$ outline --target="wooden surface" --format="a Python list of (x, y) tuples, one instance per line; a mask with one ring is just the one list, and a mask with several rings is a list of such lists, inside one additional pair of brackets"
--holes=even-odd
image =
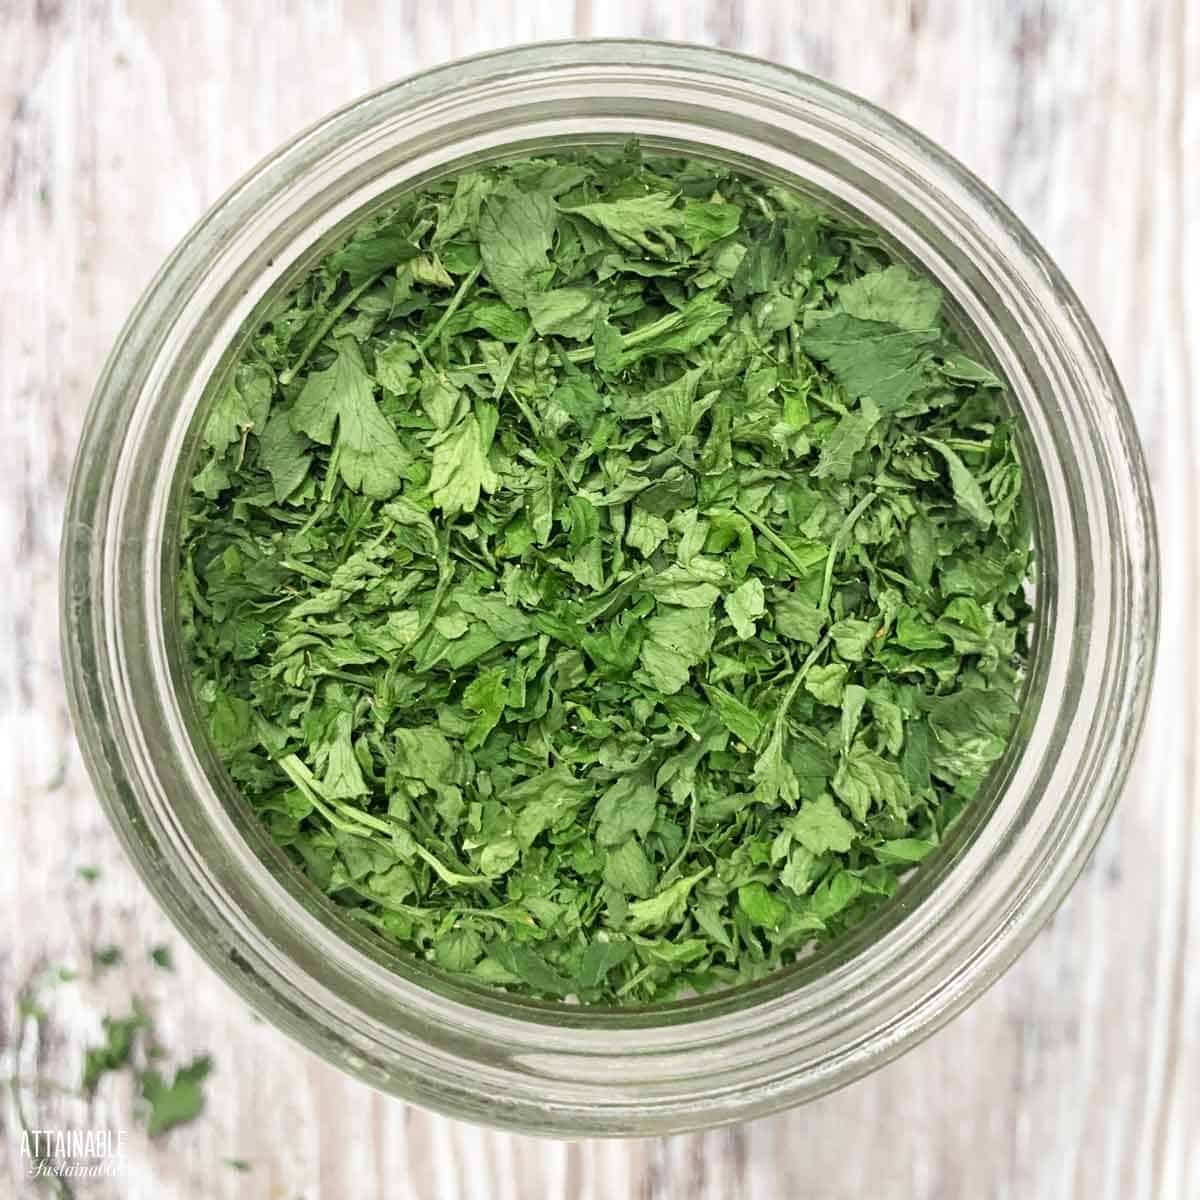
[[(19, 1071), (74, 1083), (103, 1013), (121, 1011), (136, 992), (157, 1012), (163, 1041), (177, 1057), (211, 1049), (216, 1060), (205, 1117), (150, 1146), (135, 1130), (128, 1080), (107, 1083), (91, 1106), (53, 1094), (35, 1099), (33, 1125), (130, 1129), (129, 1169), (121, 1180), (78, 1186), (85, 1197), (353, 1200), (554, 1200), (778, 1200), (1063, 1200), (1193, 1200), (1200, 1195), (1200, 799), (1197, 781), (1198, 416), (1200, 377), (1200, 6), (1193, 0), (790, 0), (738, 3), (630, 0), (456, 0), (336, 3), (0, 0), (0, 730), (0, 1043), (12, 1051), (14, 996), (48, 966), (80, 966), (85, 976), (45, 992), (48, 1017), (20, 1057)], [(1164, 649), (1149, 728), (1129, 792), (1089, 869), (1054, 922), (991, 993), (924, 1046), (858, 1085), (790, 1114), (713, 1135), (619, 1143), (547, 1143), (493, 1133), (408, 1108), (342, 1076), (255, 1019), (169, 928), (126, 863), (85, 779), (69, 728), (56, 647), (55, 560), (66, 478), (90, 389), (118, 327), (160, 260), (212, 199), (286, 136), (361, 92), (431, 63), (508, 43), (573, 35), (651, 35), (732, 45), (816, 73), (887, 106), (948, 147), (1005, 197), (1054, 254), (1098, 323), (1127, 385), (1147, 448), (1158, 502), (1165, 570)], [(29, 1193), (5, 1096), (0, 1192)], [(86, 968), (93, 948), (119, 944), (126, 964), (91, 977)], [(174, 947), (175, 972), (155, 969), (145, 951), (160, 940)], [(74, 875), (86, 863), (104, 872), (90, 887)], [(231, 1156), (251, 1161), (249, 1174), (223, 1164)]]

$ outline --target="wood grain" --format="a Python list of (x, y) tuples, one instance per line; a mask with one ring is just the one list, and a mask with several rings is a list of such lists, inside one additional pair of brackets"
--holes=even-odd
[[(1194, 1200), (1200, 1194), (1200, 639), (1192, 609), (1200, 590), (1200, 6), (1185, 0), (0, 0), (0, 1041), (9, 1052), (5, 1072), (38, 1073), (74, 1084), (101, 1015), (139, 995), (158, 1013), (163, 1042), (180, 1058), (211, 1048), (218, 1060), (205, 1118), (149, 1145), (130, 1120), (131, 1095), (125, 1081), (104, 1087), (93, 1104), (44, 1095), (35, 1107), (40, 1127), (87, 1125), (131, 1129), (128, 1175), (79, 1187), (79, 1196), (277, 1200)], [(807, 69), (887, 106), (952, 150), (1008, 201), (1055, 255), (1102, 330), (1134, 404), (1151, 464), (1165, 561), (1164, 652), (1149, 726), (1126, 799), (1083, 880), (1048, 929), (1010, 973), (946, 1031), (863, 1083), (784, 1116), (721, 1133), (648, 1141), (553, 1144), (473, 1128), (396, 1103), (337, 1073), (253, 1018), (171, 931), (123, 859), (82, 771), (66, 717), (55, 622), (56, 545), (71, 458), (90, 390), (114, 335), (154, 268), (211, 200), (287, 135), (368, 88), (449, 57), (541, 37), (646, 35), (728, 45)], [(85, 967), (84, 978), (45, 991), (50, 1016), (13, 1065), (15, 995), (50, 965)], [(23, 1196), (25, 1183), (11, 1107), (2, 1107), (0, 1179)], [(122, 947), (126, 964), (93, 977), (86, 968), (95, 946)], [(159, 941), (173, 946), (176, 969), (163, 973), (145, 959)], [(103, 877), (92, 886), (75, 877), (76, 867), (95, 863)], [(241, 1174), (222, 1163), (240, 1156), (253, 1163)]]

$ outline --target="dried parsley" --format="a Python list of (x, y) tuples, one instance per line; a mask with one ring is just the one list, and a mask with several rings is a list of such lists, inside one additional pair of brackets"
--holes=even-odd
[(148, 1131), (151, 1137), (159, 1136), (174, 1126), (193, 1120), (204, 1108), (205, 1099), (202, 1084), (212, 1070), (212, 1059), (203, 1054), (175, 1070), (172, 1081), (168, 1083), (158, 1070), (151, 1068), (140, 1074), (141, 1096), (144, 1101)]
[(1027, 635), (1030, 534), (1002, 382), (962, 349), (932, 283), (892, 259), (878, 234), (819, 210), (797, 194), (701, 161), (644, 157), (632, 147), (487, 166), (409, 196), (362, 225), (268, 313), (207, 420), (185, 533), (180, 588), (184, 634), (215, 747), (257, 813), (317, 887), (385, 937), (452, 974), (537, 996), (638, 1003), (758, 978), (864, 918), (941, 839), (1007, 743)]
[(129, 1064), (137, 1038), (141, 1032), (151, 1028), (151, 1020), (136, 998), (132, 1004), (131, 1015), (125, 1018), (102, 1017), (102, 1026), (105, 1039), (103, 1045), (86, 1049), (81, 1085), (82, 1091), (90, 1097), (94, 1093), (99, 1082), (105, 1074), (120, 1070)]
[[(156, 1137), (174, 1126), (193, 1119), (203, 1109), (204, 1097), (201, 1085), (211, 1071), (212, 1059), (202, 1054), (174, 1072), (173, 1082), (167, 1083), (156, 1066), (148, 1065), (135, 1071), (144, 1105), (143, 1110), (149, 1134)], [(143, 1058), (152, 1060), (162, 1057), (163, 1052), (154, 1040), (154, 1024), (148, 1012), (135, 997), (130, 1015), (124, 1018), (102, 1017), (104, 1044), (86, 1049), (80, 1090), (88, 1097), (93, 1095), (101, 1079), (107, 1074), (131, 1067), (139, 1038), (146, 1042)]]

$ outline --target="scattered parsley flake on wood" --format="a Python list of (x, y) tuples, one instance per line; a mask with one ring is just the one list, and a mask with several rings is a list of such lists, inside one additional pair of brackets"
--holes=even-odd
[(938, 287), (887, 253), (877, 232), (824, 212), (799, 195), (700, 161), (645, 156), (635, 147), (494, 164), (407, 196), (366, 222), (271, 310), (206, 420), (186, 523), (178, 592), (195, 687), (223, 762), (273, 836), (320, 889), (387, 940), (459, 977), (533, 996), (641, 1004), (758, 978), (853, 925), (886, 900), (973, 797), (1010, 737), (1027, 644), (1030, 529), (1004, 382), (971, 356), (945, 315)]
[(144, 1102), (148, 1133), (153, 1137), (159, 1136), (174, 1126), (190, 1121), (199, 1115), (205, 1105), (202, 1085), (212, 1069), (212, 1060), (206, 1054), (177, 1069), (170, 1083), (154, 1068), (146, 1070), (140, 1075), (141, 1095)]
[[(158, 1136), (174, 1126), (191, 1120), (200, 1114), (204, 1106), (203, 1083), (212, 1070), (212, 1058), (203, 1054), (176, 1070), (169, 1082), (154, 1064), (164, 1057), (164, 1050), (155, 1040), (154, 1023), (146, 1010), (135, 998), (130, 1016), (122, 1018), (102, 1017), (103, 1044), (85, 1049), (81, 1088), (86, 1097), (93, 1095), (101, 1079), (107, 1074), (131, 1068), (138, 1082), (143, 1115), (150, 1136)], [(143, 1059), (146, 1065), (140, 1068), (135, 1062), (135, 1056)], [(139, 1044), (142, 1048), (140, 1056), (136, 1054)]]
[(131, 1015), (124, 1018), (102, 1017), (102, 1027), (104, 1038), (103, 1044), (86, 1050), (81, 1086), (86, 1096), (93, 1094), (101, 1078), (107, 1073), (119, 1070), (129, 1064), (138, 1034), (150, 1028), (149, 1016), (135, 1001)]

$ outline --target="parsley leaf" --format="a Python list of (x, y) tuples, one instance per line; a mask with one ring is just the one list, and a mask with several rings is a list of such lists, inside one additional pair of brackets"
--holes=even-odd
[(548, 259), (557, 222), (557, 213), (552, 199), (542, 192), (489, 196), (480, 209), (478, 223), (478, 249), (489, 281), (505, 303), (514, 308), (522, 307), (529, 297), (545, 287), (553, 271)]
[[(367, 372), (357, 344), (350, 337), (337, 340), (334, 361), (328, 368), (310, 372), (290, 414), (291, 427), (323, 445), (333, 444), (335, 425), (337, 432), (336, 448), (338, 469), (347, 486), (377, 500), (387, 498), (399, 488), (407, 460), (395, 429), (382, 415), (373, 397), (373, 381)], [(271, 473), (276, 478), (278, 468)]]
[(912, 276), (903, 267), (892, 265), (880, 271), (868, 272), (840, 287), (837, 297), (844, 312), (857, 319), (887, 323), (909, 330), (926, 330), (936, 326), (941, 306), (941, 293), (930, 281)]
[(102, 1017), (104, 1042), (101, 1046), (86, 1049), (81, 1084), (83, 1091), (89, 1095), (93, 1093), (104, 1074), (121, 1069), (130, 1061), (137, 1036), (143, 1030), (149, 1028), (149, 1017), (135, 1002), (133, 1014), (125, 1018)]
[(827, 365), (849, 394), (857, 399), (868, 399), (884, 413), (899, 410), (912, 395), (928, 383), (923, 368), (929, 358), (930, 347), (939, 337), (935, 331), (902, 329), (887, 323), (840, 314), (816, 322), (801, 339), (805, 352), (814, 359)]
[(428, 487), (432, 501), (447, 517), (475, 511), (482, 493), (494, 493), (499, 485), (499, 479), (489, 462), (488, 456), (496, 422), (495, 411), (486, 405), (480, 405), (480, 415), (470, 414), (439, 438), (433, 447), (431, 469)]
[(159, 1136), (174, 1126), (191, 1120), (201, 1113), (204, 1105), (204, 1095), (201, 1085), (211, 1071), (212, 1063), (208, 1056), (201, 1056), (175, 1071), (172, 1082), (168, 1084), (160, 1073), (152, 1068), (141, 1075), (141, 1095), (148, 1105), (148, 1131), (151, 1137)]

